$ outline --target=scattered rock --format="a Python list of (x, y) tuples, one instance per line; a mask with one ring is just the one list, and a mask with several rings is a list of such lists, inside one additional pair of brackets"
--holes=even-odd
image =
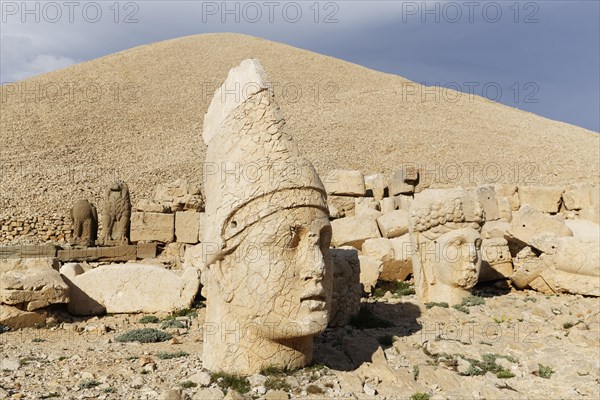
[(369, 383), (365, 383), (363, 387), (363, 392), (369, 396), (374, 396), (378, 393), (377, 392), (374, 387), (370, 384)]
[(68, 307), (70, 312), (76, 315), (96, 315), (105, 313), (166, 312), (189, 307), (198, 291), (199, 281), (196, 269), (186, 269), (181, 276), (157, 266), (130, 263), (121, 265), (117, 264), (104, 265), (67, 280), (70, 288), (71, 298)]
[(333, 170), (323, 178), (323, 183), (328, 194), (337, 195), (355, 196), (357, 197), (365, 195), (366, 190), (364, 176), (361, 171), (351, 170)]
[(222, 400), (225, 396), (222, 390), (216, 387), (212, 387), (208, 388), (203, 388), (199, 390), (195, 394), (192, 399), (195, 400)]
[(332, 243), (335, 247), (339, 247), (347, 245), (354, 247), (360, 250), (365, 240), (372, 238), (381, 237), (378, 226), (375, 220), (373, 219), (354, 217), (347, 217), (331, 221), (332, 229), (333, 232)]

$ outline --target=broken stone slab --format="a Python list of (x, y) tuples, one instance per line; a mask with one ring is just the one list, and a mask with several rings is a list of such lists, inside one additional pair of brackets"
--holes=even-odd
[(0, 278), (0, 302), (4, 304), (18, 306), (27, 311), (32, 311), (53, 304), (69, 302), (69, 289), (56, 270), (52, 269), (36, 269), (38, 270), (18, 271), (11, 271), (3, 272)]
[(339, 247), (347, 245), (354, 247), (360, 250), (365, 240), (372, 238), (381, 237), (378, 226), (375, 220), (373, 219), (357, 217), (347, 217), (331, 221), (333, 234), (332, 235), (332, 243), (334, 247)]
[(546, 214), (527, 204), (524, 204), (519, 211), (513, 214), (513, 218), (510, 224), (510, 228), (508, 233), (517, 239), (542, 251), (551, 251), (552, 243), (552, 238), (560, 237), (573, 236), (573, 233), (565, 223), (565, 222), (557, 217)]
[(369, 239), (363, 243), (362, 252), (365, 256), (372, 257), (382, 261), (382, 270), (379, 276), (379, 280), (392, 282), (405, 280), (412, 271), (412, 253), (415, 247), (412, 245), (408, 234), (392, 239), (383, 238)]
[(143, 212), (165, 213), (170, 211), (170, 208), (162, 204), (153, 202), (147, 199), (142, 199), (135, 205), (135, 211)]
[(357, 197), (355, 200), (355, 206), (354, 215), (357, 217), (375, 219), (383, 214), (379, 211), (379, 202), (372, 198)]
[(407, 233), (409, 229), (409, 216), (408, 211), (404, 210), (395, 210), (377, 218), (377, 223), (382, 236), (388, 238), (393, 238), (398, 237)]
[(486, 221), (492, 221), (497, 220), (500, 218), (497, 200), (496, 199), (496, 195), (494, 187), (490, 185), (491, 186), (480, 186), (476, 188), (475, 192), (477, 198), (482, 205), (485, 213), (485, 217)]
[(175, 237), (177, 242), (192, 244), (197, 244), (199, 240), (199, 236), (202, 214), (194, 211), (185, 211), (175, 213)]
[(371, 196), (378, 201), (384, 198), (387, 187), (387, 183), (384, 175), (380, 173), (364, 176), (366, 192), (366, 196)]
[(579, 211), (578, 215), (580, 219), (587, 220), (597, 223), (597, 224), (600, 223), (600, 211), (598, 207), (596, 206), (597, 207), (592, 207), (583, 209)]
[(158, 248), (157, 243), (153, 242), (148, 242), (150, 243), (138, 243), (137, 246), (137, 259), (151, 259), (156, 258)]
[(18, 258), (0, 259), (0, 274), (9, 271), (15, 271), (42, 270), (49, 269), (58, 271), (60, 264), (57, 258), (53, 257), (43, 257), (39, 258)]
[(70, 262), (72, 263), (66, 263), (62, 266), (61, 267), (59, 272), (61, 276), (72, 280), (75, 277), (86, 272), (86, 270), (78, 263)]
[(497, 199), (502, 198), (506, 198), (509, 202), (511, 206), (511, 211), (518, 211), (521, 205), (518, 193), (518, 188), (516, 185), (508, 184), (493, 184)]
[(355, 197), (343, 196), (329, 195), (327, 199), (331, 218), (337, 218), (350, 217), (354, 216), (355, 202)]
[(543, 254), (539, 257), (547, 268), (540, 275), (548, 285), (554, 292), (578, 294), (592, 296), (600, 296), (600, 255), (598, 251), (598, 242), (584, 242), (574, 237), (563, 237), (558, 239), (556, 251), (554, 254)]
[(514, 272), (510, 278), (514, 286), (519, 289), (524, 289), (533, 281), (541, 275), (541, 274), (547, 267), (533, 250), (531, 247), (527, 246), (517, 253), (513, 260), (514, 268)]
[(75, 315), (98, 315), (106, 313), (142, 313), (169, 312), (190, 307), (197, 293), (199, 285), (199, 277), (196, 269), (187, 269), (180, 275), (159, 266), (129, 263), (127, 264), (107, 264), (70, 278), (63, 276), (70, 289), (71, 299), (68, 305), (69, 312)]
[(409, 233), (396, 238), (390, 239), (394, 256), (394, 262), (385, 267), (380, 275), (380, 280), (393, 281), (403, 281), (407, 279), (409, 275), (413, 273), (413, 267), (412, 260), (417, 251), (416, 244), (411, 239)]
[(174, 242), (174, 235), (175, 221), (174, 214), (140, 212), (132, 213), (131, 220), (131, 227), (130, 229), (132, 242), (145, 241), (155, 241), (165, 243)]
[(527, 204), (543, 212), (550, 213), (557, 213), (559, 210), (564, 189), (563, 187), (549, 186), (519, 186), (518, 189), (520, 204), (523, 205)]
[(390, 180), (389, 185), (389, 192), (390, 196), (395, 196), (401, 194), (407, 194), (414, 193), (415, 187), (417, 185), (419, 176), (418, 171), (415, 167), (405, 166), (399, 170), (394, 173)]
[(383, 265), (382, 261), (377, 259), (373, 257), (363, 255), (359, 255), (360, 275), (360, 282), (363, 286), (364, 291), (371, 294), (376, 285), (380, 275), (383, 269)]
[(510, 228), (510, 223), (505, 221), (486, 221), (482, 227), (482, 231), (481, 234), (483, 239), (502, 238), (508, 239), (510, 236), (508, 232)]
[(572, 231), (575, 238), (583, 242), (595, 242), (600, 244), (600, 225), (591, 221), (582, 219), (576, 220), (570, 220), (566, 219), (565, 223)]
[(504, 237), (497, 237), (495, 238), (487, 239), (483, 239), (481, 253), (482, 251), (482, 263), (478, 281), (481, 282), (490, 281), (500, 279), (510, 278), (513, 273), (513, 268), (511, 254), (509, 249), (508, 242)]
[(0, 259), (17, 258), (39, 258), (56, 257), (59, 247), (52, 245), (13, 245), (9, 246), (0, 246)]
[(137, 247), (134, 245), (120, 245), (122, 246), (104, 247), (99, 247), (80, 249), (67, 249), (58, 251), (58, 259), (62, 262), (100, 261), (103, 262), (123, 262), (133, 260), (135, 260), (137, 256)]
[(393, 197), (386, 197), (379, 201), (380, 209), (383, 214), (396, 210), (395, 198)]
[(593, 188), (591, 185), (583, 184), (576, 185), (571, 185), (567, 187), (562, 195), (562, 200), (564, 205), (567, 210), (579, 210), (587, 208), (592, 207), (592, 192)]
[(505, 197), (498, 197), (497, 195), (496, 199), (498, 212), (498, 219), (502, 221), (510, 222), (512, 219), (512, 215), (513, 209), (509, 198)]
[(328, 194), (360, 197), (365, 196), (366, 192), (364, 176), (361, 171), (353, 170), (333, 170), (323, 179), (323, 183)]
[(360, 279), (360, 263), (357, 249), (350, 247), (336, 249), (331, 249), (333, 272), (333, 289), (331, 311), (331, 315), (329, 323), (329, 327), (336, 327), (343, 326), (349, 323), (351, 319), (359, 313), (362, 293), (362, 287)]
[(12, 329), (17, 329), (34, 327), (46, 324), (45, 323), (47, 314), (45, 310), (25, 311), (21, 310), (16, 307), (5, 305), (0, 305), (0, 324), (10, 327)]
[(409, 195), (403, 195), (402, 194), (394, 196), (395, 206), (396, 209), (400, 209), (408, 211), (413, 200), (413, 197)]

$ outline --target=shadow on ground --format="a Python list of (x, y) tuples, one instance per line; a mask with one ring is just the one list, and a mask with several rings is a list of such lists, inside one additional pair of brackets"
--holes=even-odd
[(411, 335), (421, 330), (421, 326), (417, 319), (421, 314), (419, 307), (413, 303), (407, 302), (392, 304), (379, 302), (363, 303), (358, 317), (354, 319), (352, 323), (343, 327), (327, 329), (324, 333), (316, 337), (314, 343), (314, 363), (324, 365), (332, 369), (342, 371), (351, 371), (357, 369), (361, 364), (371, 361), (373, 355), (379, 347), (386, 349), (392, 346), (395, 339)]

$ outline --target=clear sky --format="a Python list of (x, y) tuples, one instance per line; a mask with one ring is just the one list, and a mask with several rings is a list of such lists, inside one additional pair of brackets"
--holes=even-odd
[(193, 34), (213, 32), (238, 32), (274, 40), (353, 62), (376, 70), (399, 75), (420, 83), (442, 86), (488, 97), (504, 104), (600, 132), (600, 0), (538, 1), (306, 1), (94, 1), (1, 1), (0, 32), (0, 80), (7, 83), (143, 44)]

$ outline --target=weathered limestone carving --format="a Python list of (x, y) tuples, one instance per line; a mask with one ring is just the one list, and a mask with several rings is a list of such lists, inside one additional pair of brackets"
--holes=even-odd
[(479, 282), (490, 281), (500, 279), (509, 278), (513, 273), (513, 267), (511, 255), (507, 240), (503, 238), (492, 238), (488, 239), (484, 239), (482, 243), (482, 264), (479, 278)]
[(343, 326), (349, 323), (351, 319), (359, 313), (362, 293), (362, 285), (360, 282), (360, 263), (358, 251), (351, 247), (347, 247), (339, 249), (331, 249), (333, 272), (333, 291), (329, 327), (338, 327)]
[(302, 367), (312, 360), (312, 336), (323, 331), (329, 321), (333, 279), (329, 249), (331, 234), (325, 189), (312, 164), (301, 156), (291, 136), (286, 132), (284, 119), (269, 87), (263, 68), (257, 60), (245, 60), (238, 67), (231, 70), (225, 82), (215, 94), (205, 117), (203, 138), (208, 146), (204, 168), (207, 222), (205, 228), (201, 263), (203, 290), (207, 298), (203, 366), (210, 370), (251, 375), (269, 364), (284, 368)]
[(477, 283), (482, 261), (480, 232), (483, 221), (483, 209), (472, 193), (459, 188), (450, 190), (428, 189), (416, 195), (410, 207), (410, 233), (412, 240), (417, 246), (417, 250), (413, 256), (413, 271), (417, 296), (422, 303), (433, 302), (446, 302), (451, 305), (460, 303), (462, 299), (468, 295), (471, 288)]
[[(573, 237), (563, 237), (556, 240), (556, 251), (551, 254), (546, 253), (540, 255), (540, 259), (546, 268), (536, 280), (544, 280), (544, 286), (548, 286), (553, 293), (569, 293), (586, 295), (591, 296), (600, 296), (600, 256), (598, 250), (600, 244), (596, 241), (585, 242)], [(535, 288), (535, 282), (529, 284)]]
[(98, 222), (97, 210), (88, 200), (83, 199), (75, 202), (70, 211), (70, 217), (72, 222), (73, 236), (71, 242), (72, 244), (88, 246), (95, 244), (97, 238)]
[(100, 244), (109, 244), (113, 242), (129, 242), (129, 233), (131, 210), (131, 205), (128, 185), (120, 181), (115, 181), (105, 191), (102, 219), (103, 229)]

